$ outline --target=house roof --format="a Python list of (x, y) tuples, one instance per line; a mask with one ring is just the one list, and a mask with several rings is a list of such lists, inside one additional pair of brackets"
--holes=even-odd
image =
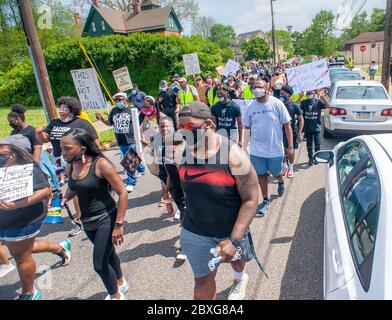
[[(171, 6), (160, 8), (156, 8), (149, 10), (143, 10), (138, 14), (131, 12), (126, 12), (105, 7), (95, 7), (94, 7), (102, 17), (110, 26), (115, 32), (121, 33), (125, 33), (163, 28), (166, 26), (167, 20), (169, 16), (172, 11), (176, 18), (178, 20), (174, 11)], [(180, 22), (178, 21), (181, 31), (183, 30)]]
[(158, 6), (160, 7), (159, 3), (156, 2), (158, 1), (152, 0), (144, 0), (141, 6), (143, 9), (143, 6), (147, 6), (151, 5)]
[(255, 35), (260, 33), (265, 34), (262, 30), (257, 30), (255, 31), (250, 32), (239, 34), (238, 34), (237, 38), (249, 37), (250, 36)]
[(346, 45), (364, 43), (379, 42), (383, 42), (384, 40), (384, 31), (379, 31), (381, 32), (371, 32), (363, 33), (359, 35), (353, 39), (347, 42)]

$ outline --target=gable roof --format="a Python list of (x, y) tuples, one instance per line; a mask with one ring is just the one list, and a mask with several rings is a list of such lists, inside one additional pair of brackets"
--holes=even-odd
[(256, 35), (260, 33), (262, 33), (264, 35), (266, 34), (261, 30), (255, 30), (257, 31), (253, 31), (245, 33), (238, 34), (237, 38), (242, 38), (251, 36)]
[(365, 43), (378, 42), (383, 42), (384, 40), (384, 31), (379, 31), (381, 32), (371, 32), (363, 33), (359, 35), (353, 39), (347, 42), (346, 45), (353, 44)]

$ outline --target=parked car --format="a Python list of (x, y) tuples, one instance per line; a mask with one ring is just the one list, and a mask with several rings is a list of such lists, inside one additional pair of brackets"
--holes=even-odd
[(337, 67), (339, 68), (334, 67), (329, 69), (329, 73), (330, 77), (337, 73), (341, 73), (350, 72), (352, 71), (348, 68), (346, 67)]
[(339, 81), (359, 80), (363, 80), (364, 78), (357, 72), (349, 71), (345, 72), (337, 72), (330, 76), (331, 82), (333, 84)]
[(392, 133), (392, 102), (388, 94), (383, 85), (375, 81), (357, 80), (359, 81), (339, 81), (335, 83), (329, 93), (330, 102), (333, 107), (325, 111), (323, 116), (324, 138), (331, 138), (335, 135), (355, 135), (377, 133)]
[(333, 63), (329, 63), (328, 66), (330, 68), (342, 67), (346, 67), (346, 66), (345, 62), (331, 62)]
[(340, 300), (345, 299), (392, 299), (392, 279), (391, 275), (392, 265), (392, 199), (391, 195), (392, 185), (392, 134), (359, 136), (336, 146), (333, 151), (319, 151), (314, 156), (316, 163), (329, 163), (325, 195), (324, 237), (323, 252), (323, 293), (324, 299)]

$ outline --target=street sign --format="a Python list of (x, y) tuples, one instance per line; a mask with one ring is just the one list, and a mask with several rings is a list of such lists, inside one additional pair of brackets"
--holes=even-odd
[(367, 50), (367, 46), (365, 45), (361, 45), (360, 48), (360, 50), (362, 53), (366, 51)]

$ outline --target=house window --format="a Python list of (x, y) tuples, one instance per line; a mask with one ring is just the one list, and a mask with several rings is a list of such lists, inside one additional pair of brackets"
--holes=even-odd
[(92, 31), (95, 32), (96, 32), (96, 27), (95, 22), (92, 22), (91, 27), (92, 27)]
[(102, 19), (101, 23), (101, 27), (104, 32), (106, 30), (105, 23)]
[(175, 23), (173, 18), (171, 16), (169, 19), (169, 27), (173, 29), (175, 28)]

